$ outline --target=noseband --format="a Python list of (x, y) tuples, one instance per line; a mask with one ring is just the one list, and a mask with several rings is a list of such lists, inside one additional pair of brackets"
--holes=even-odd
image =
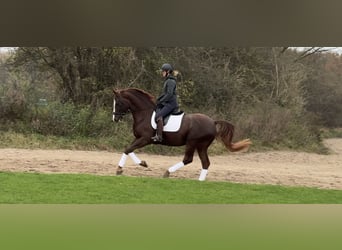
[(125, 111), (127, 112), (113, 112), (113, 115), (117, 115), (122, 116), (127, 115), (125, 114), (129, 113), (129, 110)]

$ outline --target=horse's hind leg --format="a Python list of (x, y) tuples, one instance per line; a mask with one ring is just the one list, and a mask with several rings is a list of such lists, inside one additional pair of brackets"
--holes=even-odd
[(206, 177), (210, 163), (210, 161), (208, 155), (208, 146), (206, 145), (202, 145), (204, 146), (200, 146), (197, 148), (198, 154), (202, 164), (202, 169), (199, 177), (199, 181), (203, 181), (207, 178)]
[(193, 161), (193, 157), (195, 149), (195, 146), (191, 144), (188, 144), (186, 147), (185, 154), (183, 160), (184, 161), (179, 162), (176, 164), (172, 166), (167, 170), (166, 171), (163, 176), (165, 178), (169, 177), (170, 173), (172, 173), (176, 171), (182, 167), (186, 165), (191, 163)]

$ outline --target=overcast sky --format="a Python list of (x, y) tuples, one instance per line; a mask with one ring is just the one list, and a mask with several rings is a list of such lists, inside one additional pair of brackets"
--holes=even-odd
[(14, 48), (15, 47), (0, 47), (0, 52), (5, 52), (10, 50)]
[[(322, 47), (322, 48), (330, 50), (328, 52), (336, 53), (340, 55), (342, 54), (342, 47)], [(311, 48), (309, 47), (289, 47), (292, 48), (299, 50), (299, 51), (304, 49), (307, 48)]]

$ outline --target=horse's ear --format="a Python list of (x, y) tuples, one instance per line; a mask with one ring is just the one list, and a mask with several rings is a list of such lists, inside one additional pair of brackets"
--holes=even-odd
[(113, 88), (113, 92), (115, 96), (118, 96), (119, 92), (118, 90), (114, 89)]

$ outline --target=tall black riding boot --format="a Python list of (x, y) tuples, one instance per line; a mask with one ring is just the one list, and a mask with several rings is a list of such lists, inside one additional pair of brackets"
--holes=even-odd
[(163, 119), (161, 116), (159, 119), (158, 117), (157, 124), (156, 134), (155, 136), (151, 138), (154, 142), (162, 142), (162, 138), (163, 126)]

